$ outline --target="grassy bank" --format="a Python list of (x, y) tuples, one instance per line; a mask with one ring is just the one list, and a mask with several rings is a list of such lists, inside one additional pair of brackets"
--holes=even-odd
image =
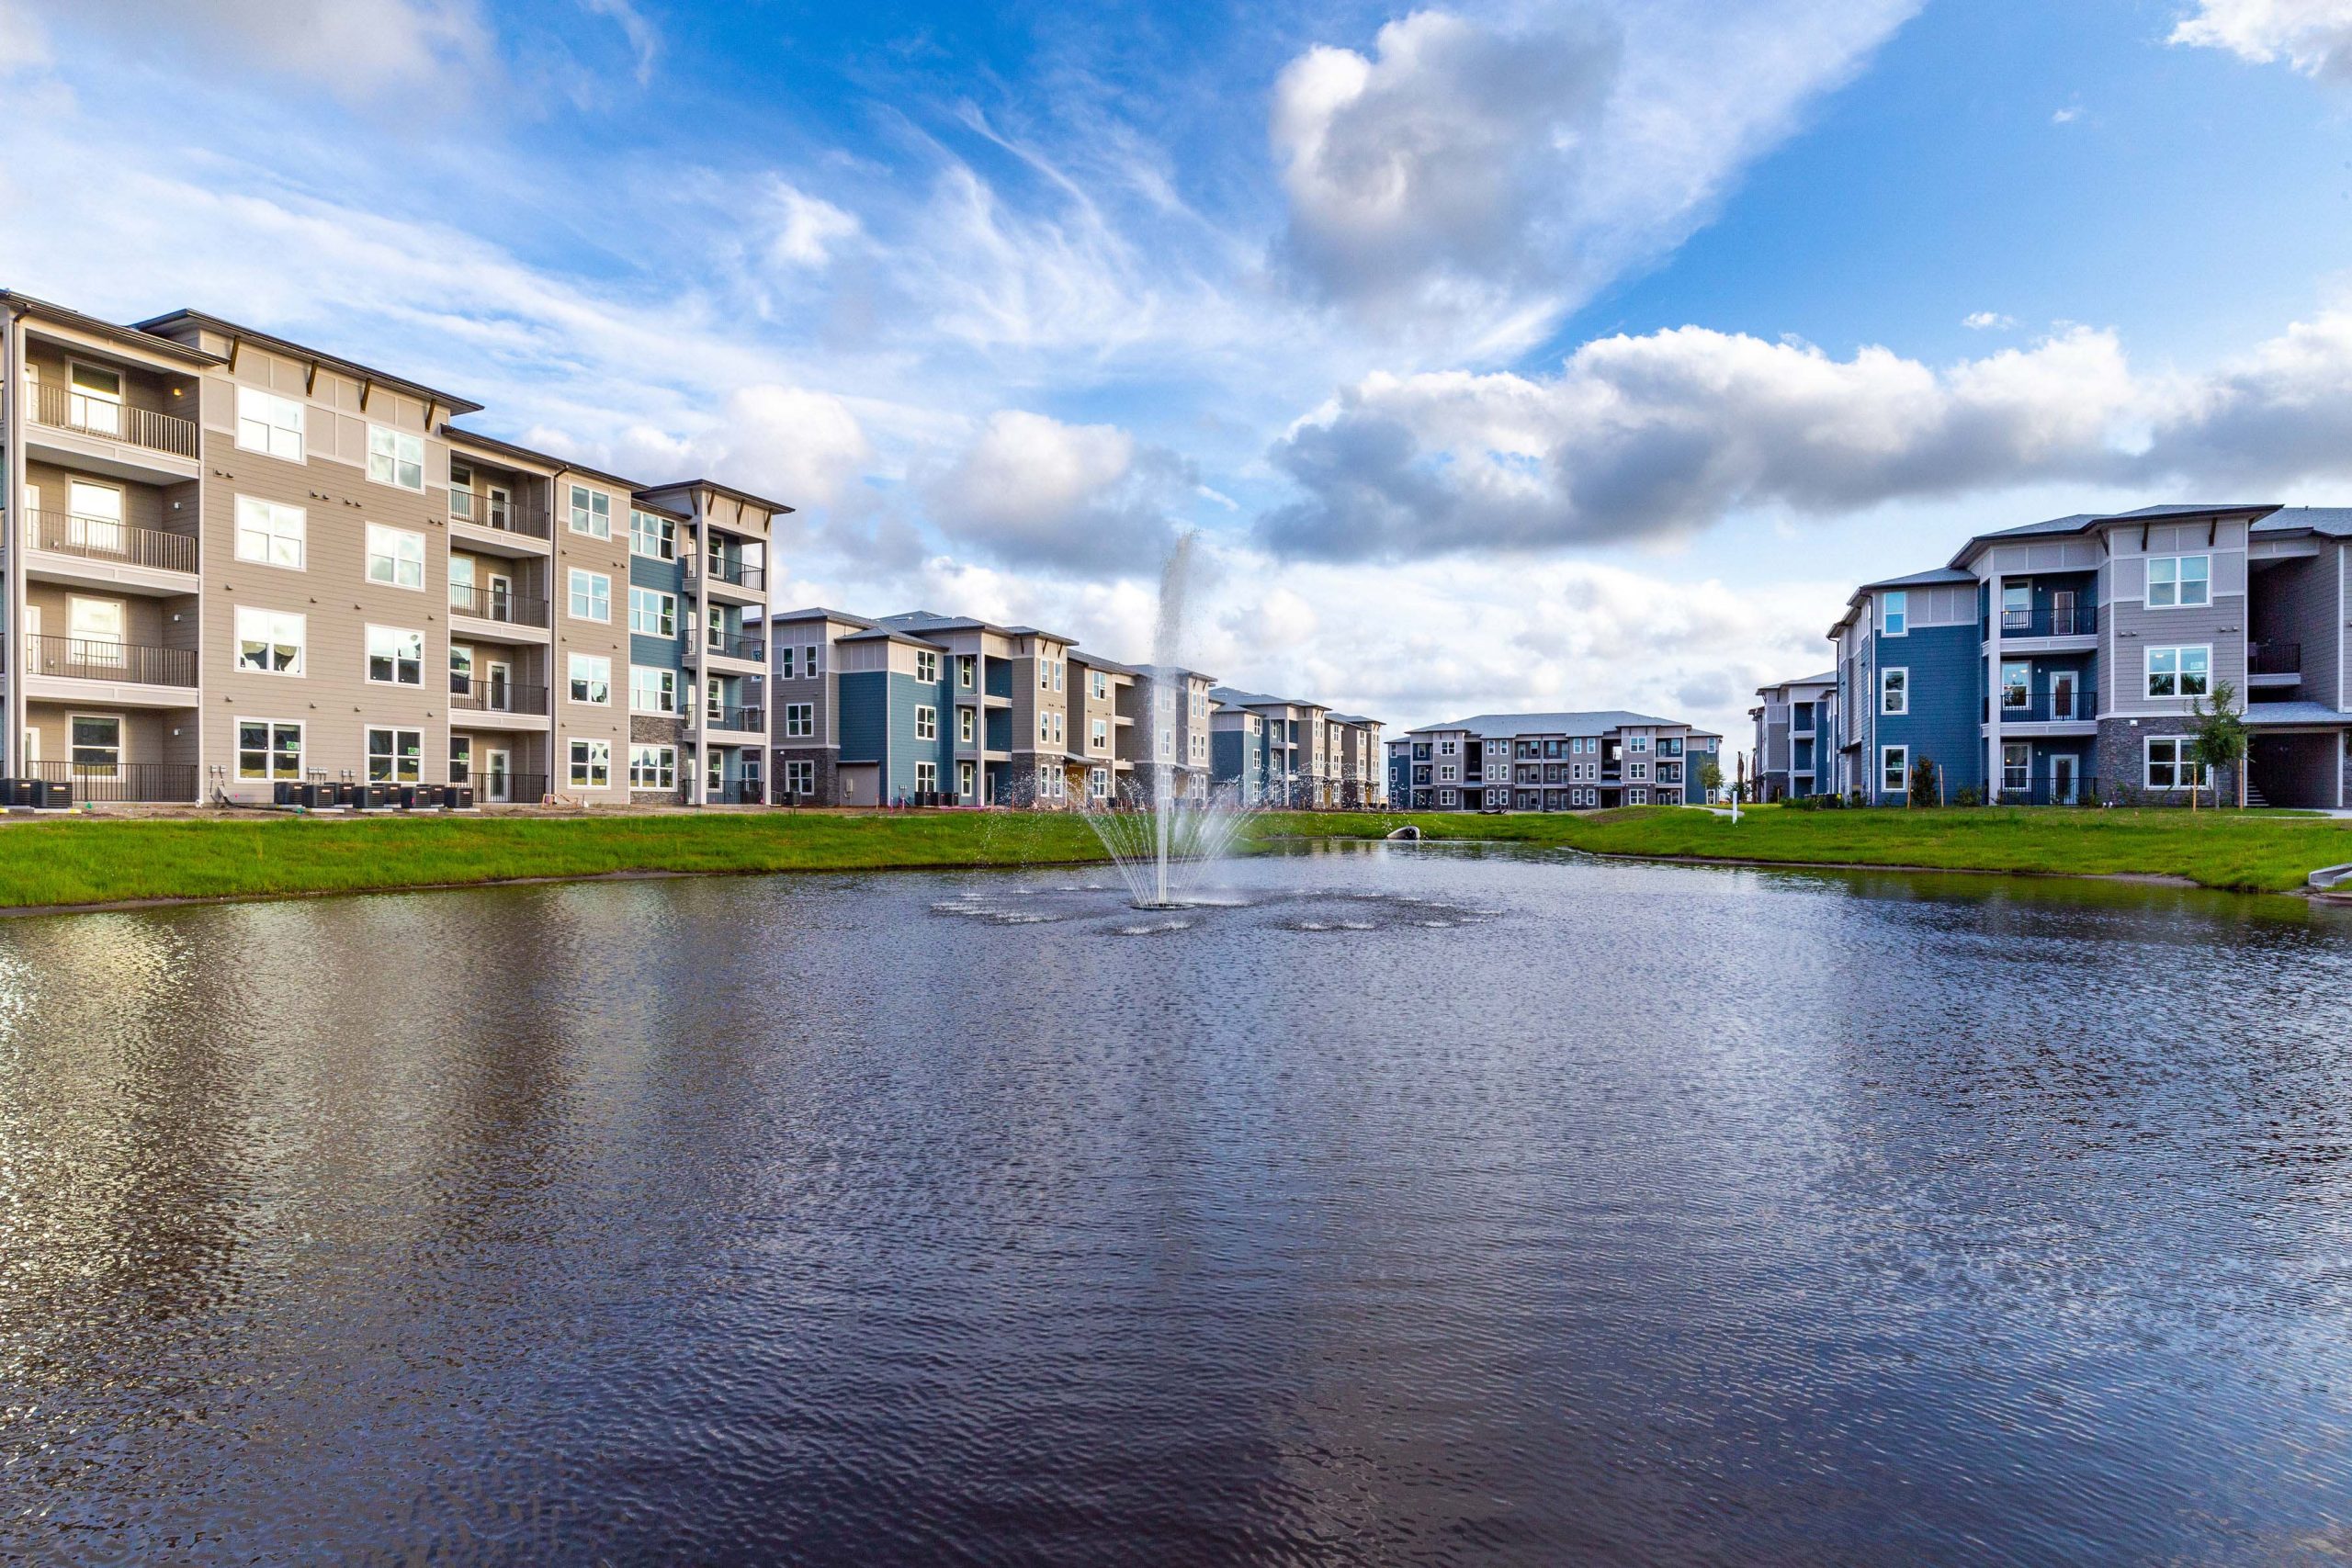
[(1982, 808), (1795, 811), (1769, 807), (1744, 812), (1739, 823), (1702, 811), (1638, 808), (1603, 813), (1487, 817), (1435, 814), (1304, 818), (1287, 825), (1287, 830), (1310, 835), (1362, 836), (1410, 821), (1430, 837), (1521, 841), (1612, 854), (2001, 872), (2177, 876), (2210, 887), (2243, 891), (2290, 891), (2302, 886), (2309, 871), (2352, 861), (2352, 822), (2268, 813), (2073, 809)]
[[(0, 831), (0, 908), (51, 907), (168, 897), (262, 897), (633, 873), (729, 873), (1001, 866), (1101, 861), (1099, 845), (1083, 821), (1061, 815), (805, 815), (431, 818), (415, 819), (257, 818), (154, 820), (85, 818), (14, 825)], [(2000, 810), (1794, 812), (1769, 808), (1748, 812), (1738, 825), (1696, 810), (1637, 809), (1592, 815), (1272, 814), (1255, 825), (1259, 839), (1375, 837), (1409, 821), (1433, 838), (1514, 841), (1615, 854), (2012, 872), (2167, 874), (2221, 889), (2291, 891), (2312, 868), (2352, 861), (2352, 823), (2258, 814)]]

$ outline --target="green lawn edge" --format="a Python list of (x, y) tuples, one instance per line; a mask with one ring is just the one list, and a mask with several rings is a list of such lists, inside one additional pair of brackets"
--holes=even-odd
[[(0, 908), (16, 910), (162, 900), (285, 897), (636, 874), (718, 874), (970, 868), (1098, 862), (1106, 858), (1086, 823), (1068, 814), (765, 813), (560, 818), (508, 816), (370, 819), (278, 817), (189, 819), (84, 818), (10, 825), (0, 830)], [(2167, 876), (2232, 892), (2298, 890), (2312, 869), (2352, 861), (2352, 822), (2262, 813), (2041, 809), (1747, 811), (1739, 822), (1696, 809), (1635, 808), (1585, 815), (1485, 816), (1394, 812), (1267, 813), (1250, 827), (1257, 841), (1377, 838), (1409, 823), (1431, 839), (1508, 842), (1623, 856), (2052, 874)]]

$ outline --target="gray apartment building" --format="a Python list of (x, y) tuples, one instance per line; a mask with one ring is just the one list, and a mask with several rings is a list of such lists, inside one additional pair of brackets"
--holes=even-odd
[[(121, 326), (18, 294), (0, 294), (5, 317), (9, 546), (0, 562), (17, 657), (6, 662), (6, 776), (71, 784), (78, 800), (271, 802), (281, 785), (345, 780), (390, 786), (468, 784), (485, 803), (532, 801), (552, 793), (594, 805), (755, 798), (766, 746), (763, 713), (735, 679), (763, 680), (765, 665), (721, 630), (764, 619), (757, 581), (772, 519), (786, 508), (705, 480), (650, 487), (452, 424), (481, 405), (418, 382), (194, 310)], [(667, 549), (681, 586), (639, 595), (639, 549)]]
[(1620, 710), (1484, 715), (1409, 730), (1392, 750), (1392, 788), (1409, 792), (1408, 807), (1417, 810), (1584, 810), (1626, 806), (1696, 804), (1706, 798), (1699, 774), (1720, 753), (1721, 737), (1680, 721)]
[(1833, 789), (1837, 675), (1835, 671), (1758, 689), (1758, 705), (1748, 711), (1754, 726), (1751, 787), (1752, 798), (1767, 802), (1804, 797)]
[[(2352, 509), (2176, 502), (2112, 514), (2075, 514), (1972, 536), (1945, 566), (1860, 587), (1830, 633), (1838, 659), (1836, 789), (1872, 802), (1894, 803), (1923, 761), (1946, 798), (1966, 795), (2019, 804), (2184, 803), (2201, 774), (2188, 750), (2196, 705), (2226, 682), (2238, 695), (2252, 739), (2245, 782), (2249, 799), (2277, 806), (2337, 807), (2352, 805), (2346, 754), (2352, 743)], [(2231, 798), (2238, 780), (2211, 780)]]

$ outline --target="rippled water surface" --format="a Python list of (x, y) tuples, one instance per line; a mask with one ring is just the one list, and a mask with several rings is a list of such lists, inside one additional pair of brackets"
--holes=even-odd
[(1220, 906), (1140, 915), (1088, 873), (602, 884), (36, 919), (0, 923), (0, 1561), (1480, 1562), (2326, 1560), (2352, 1544), (2352, 930), (2299, 906), (2145, 889), (1645, 868), (1426, 847), (1250, 862)]

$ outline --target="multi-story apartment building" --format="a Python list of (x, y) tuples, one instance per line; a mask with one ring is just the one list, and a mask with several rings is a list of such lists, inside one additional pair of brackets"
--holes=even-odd
[(1242, 799), (1302, 809), (1327, 808), (1339, 803), (1339, 776), (1328, 706), (1300, 699), (1276, 697), (1221, 686), (1211, 689), (1213, 779), (1218, 785), (1233, 784)]
[(1170, 798), (1206, 801), (1214, 781), (1214, 676), (1182, 667), (1154, 664), (1138, 667), (1133, 694), (1138, 720), (1131, 728), (1137, 784), (1143, 799), (1155, 798), (1156, 770), (1168, 770)]
[(1752, 787), (1755, 799), (1770, 801), (1805, 797), (1835, 787), (1830, 782), (1837, 750), (1835, 739), (1836, 671), (1758, 688), (1759, 705), (1748, 712), (1755, 725)]
[(1392, 769), (1401, 762), (1403, 792), (1392, 798), (1424, 810), (1576, 810), (1631, 805), (1682, 805), (1705, 799), (1699, 776), (1705, 761), (1718, 754), (1721, 738), (1680, 721), (1612, 709), (1609, 711), (1484, 715), (1410, 730), (1392, 751)]
[[(711, 739), (636, 742), (632, 665), (695, 658), (631, 621), (633, 512), (682, 538), (762, 538), (778, 505), (706, 483), (652, 488), (449, 424), (481, 405), (391, 373), (192, 310), (124, 327), (17, 294), (4, 294), (8, 514), (6, 607), (18, 644), (6, 682), (6, 776), (71, 781), (78, 799), (268, 802), (282, 783), (470, 784), (484, 802), (534, 801), (550, 791), (594, 804), (706, 798), (694, 761), (716, 755)], [(691, 635), (697, 615), (691, 594), (673, 613), (673, 642)]]
[[(766, 767), (771, 720), (766, 639), (768, 558), (775, 521), (793, 509), (706, 479), (639, 490), (636, 502), (653, 530), (641, 541), (633, 517), (631, 536), (631, 631), (636, 651), (654, 658), (665, 645), (679, 650), (691, 698), (679, 720), (694, 762), (689, 795), (699, 803), (759, 804), (768, 800)], [(639, 571), (642, 570), (653, 593), (666, 592), (674, 570), (685, 620), (675, 640), (667, 636), (658, 598), (647, 603), (645, 623), (639, 626)], [(685, 547), (665, 552), (661, 518), (685, 519)]]
[[(1838, 788), (1875, 802), (1901, 800), (1915, 765), (1928, 761), (1946, 799), (1967, 792), (2011, 802), (2067, 804), (2123, 798), (2184, 803), (2197, 770), (2188, 752), (2195, 705), (2226, 682), (2243, 700), (2253, 745), (2246, 763), (2249, 797), (2284, 806), (2345, 806), (2352, 700), (2345, 636), (2352, 581), (2352, 509), (2159, 505), (2120, 514), (2077, 514), (1972, 537), (1945, 568), (1859, 588), (1830, 635), (1838, 649)], [(2215, 780), (2227, 798), (2238, 781)]]
[(1386, 774), (1378, 720), (1358, 715), (1334, 715), (1328, 720), (1334, 794), (1332, 804), (1343, 809), (1374, 808), (1384, 804), (1387, 797)]

